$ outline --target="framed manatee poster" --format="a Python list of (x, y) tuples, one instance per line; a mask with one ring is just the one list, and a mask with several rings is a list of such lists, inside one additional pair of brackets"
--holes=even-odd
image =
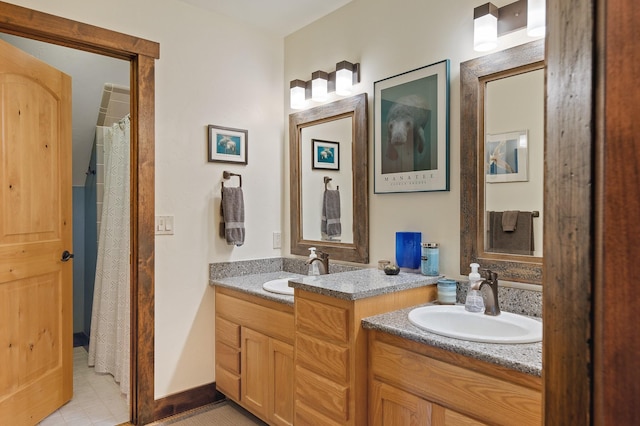
[(374, 193), (380, 193), (435, 191), (449, 191), (449, 59), (434, 64), (375, 82), (374, 87)]

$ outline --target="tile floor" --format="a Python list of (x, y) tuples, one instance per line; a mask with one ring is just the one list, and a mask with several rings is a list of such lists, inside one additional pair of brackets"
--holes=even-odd
[(83, 346), (74, 347), (74, 370), (73, 375), (74, 379), (74, 393), (71, 401), (43, 420), (39, 426), (87, 426), (91, 425), (112, 426), (127, 422), (129, 418), (129, 411), (126, 396), (121, 393), (118, 386), (111, 375), (95, 373), (93, 368), (87, 366), (88, 353)]

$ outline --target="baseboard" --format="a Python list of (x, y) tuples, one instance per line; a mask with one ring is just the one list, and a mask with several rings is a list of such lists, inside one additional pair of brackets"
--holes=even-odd
[(209, 404), (223, 400), (226, 397), (216, 389), (216, 382), (204, 385), (164, 397), (155, 401), (154, 420), (157, 420), (178, 414)]

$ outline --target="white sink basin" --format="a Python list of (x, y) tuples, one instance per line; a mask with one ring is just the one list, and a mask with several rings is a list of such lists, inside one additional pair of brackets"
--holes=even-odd
[(288, 286), (289, 278), (281, 278), (265, 282), (262, 286), (264, 290), (274, 293), (282, 294), (287, 295), (294, 295), (294, 288)]
[(505, 344), (538, 342), (542, 340), (542, 322), (520, 315), (504, 312), (497, 316), (490, 316), (483, 313), (468, 313), (462, 305), (434, 305), (414, 309), (408, 313), (409, 321), (416, 326), (430, 332), (449, 337), (470, 341), (490, 343), (500, 343)]

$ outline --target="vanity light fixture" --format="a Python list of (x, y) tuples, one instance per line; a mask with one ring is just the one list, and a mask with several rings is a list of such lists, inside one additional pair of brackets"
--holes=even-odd
[(528, 0), (527, 11), (527, 34), (532, 37), (544, 36), (546, 31), (546, 0)]
[(292, 109), (301, 109), (307, 106), (306, 86), (306, 82), (301, 80), (296, 79), (290, 82), (290, 105)]
[(482, 52), (497, 48), (497, 41), (498, 37), (520, 29), (527, 28), (527, 35), (534, 37), (544, 36), (545, 32), (545, 4), (546, 0), (517, 0), (517, 1), (499, 8), (492, 3), (488, 3), (474, 8), (474, 50)]
[(312, 75), (312, 100), (318, 102), (322, 102), (326, 100), (328, 95), (328, 85), (329, 77), (327, 72), (321, 71), (315, 71)]
[(336, 86), (335, 90), (337, 95), (343, 96), (347, 96), (351, 94), (353, 85), (354, 64), (347, 61), (342, 61), (336, 64)]
[(491, 50), (497, 48), (498, 24), (498, 8), (491, 3), (487, 3), (474, 9), (474, 50), (482, 52)]
[(354, 85), (360, 82), (360, 64), (346, 61), (341, 61), (336, 64), (336, 71), (328, 73), (320, 70), (313, 73), (311, 80), (305, 81), (297, 79), (290, 82), (290, 105), (291, 109), (302, 109), (306, 107), (309, 99), (318, 102), (323, 102), (327, 100), (328, 94), (334, 92), (340, 96), (350, 96)]

